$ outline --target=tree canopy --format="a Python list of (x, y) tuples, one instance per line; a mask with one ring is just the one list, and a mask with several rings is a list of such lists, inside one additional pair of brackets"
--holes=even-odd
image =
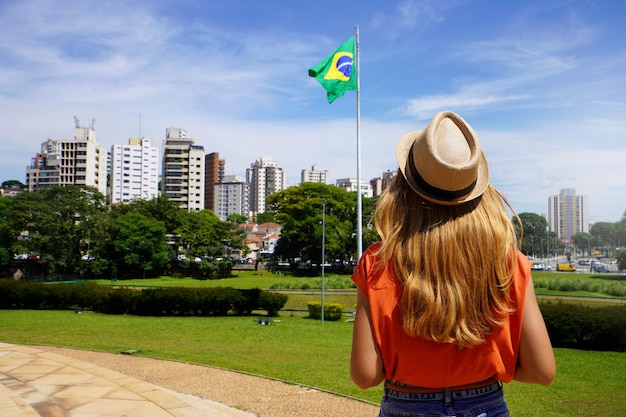
[(321, 262), (323, 225), (324, 224), (325, 252), (327, 259), (346, 261), (354, 256), (356, 245), (356, 193), (350, 193), (340, 188), (321, 183), (304, 183), (268, 196), (268, 207), (282, 227), (280, 239), (275, 250), (276, 255), (293, 262), (297, 259), (319, 264)]

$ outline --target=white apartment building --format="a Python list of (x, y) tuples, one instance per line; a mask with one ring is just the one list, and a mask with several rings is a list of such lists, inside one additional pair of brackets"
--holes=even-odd
[(559, 195), (550, 196), (548, 199), (548, 222), (549, 230), (556, 233), (561, 240), (569, 241), (572, 235), (581, 232), (589, 233), (588, 204), (588, 198), (584, 195), (577, 195), (572, 187), (567, 189), (561, 189)]
[(272, 161), (271, 157), (262, 156), (258, 160), (251, 164), (250, 168), (246, 169), (246, 180), (250, 185), (250, 219), (256, 213), (262, 213), (266, 211), (266, 198), (273, 193), (279, 192), (285, 189), (286, 179), (282, 168), (279, 167), (277, 162)]
[(152, 200), (158, 196), (159, 151), (151, 139), (139, 138), (130, 138), (128, 145), (113, 145), (110, 152), (111, 162), (109, 193), (109, 202), (113, 204), (118, 203), (127, 203), (135, 199)]
[(168, 128), (163, 143), (162, 176), (161, 189), (162, 195), (166, 197), (188, 211), (200, 211), (204, 209), (204, 173), (205, 167), (204, 150), (202, 146), (194, 145), (194, 140), (186, 137), (186, 131), (182, 128)]
[(225, 175), (221, 183), (216, 183), (214, 187), (215, 196), (214, 197), (214, 213), (222, 220), (227, 220), (228, 216), (232, 214), (236, 214), (245, 216), (249, 216), (249, 184), (243, 181), (242, 177), (234, 175)]
[(328, 184), (330, 183), (330, 175), (328, 170), (320, 171), (317, 165), (313, 165), (311, 170), (304, 170), (304, 168), (301, 172), (301, 183), (308, 182), (314, 182)]
[(79, 127), (78, 119), (74, 119), (76, 123), (74, 139), (63, 139), (59, 140), (49, 139), (41, 144), (41, 152), (31, 159), (31, 163), (26, 172), (26, 184), (29, 192), (54, 186), (76, 185), (93, 186), (105, 196), (107, 192), (107, 152), (105, 148), (99, 146), (96, 139), (96, 131), (92, 128)]
[[(343, 179), (336, 179), (336, 186), (344, 189), (349, 192), (358, 192), (357, 185), (357, 180), (353, 178), (345, 178)], [(361, 180), (361, 192), (362, 196), (370, 198), (373, 196), (372, 188), (370, 184), (366, 183), (364, 180)]]

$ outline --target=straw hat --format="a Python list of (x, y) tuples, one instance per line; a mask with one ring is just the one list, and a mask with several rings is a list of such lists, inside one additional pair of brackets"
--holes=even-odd
[(482, 195), (489, 183), (489, 172), (487, 160), (481, 149), (478, 137), (470, 126), (459, 116), (452, 112), (441, 112), (436, 115), (424, 130), (411, 132), (400, 138), (396, 146), (396, 155), (400, 170), (413, 190), (426, 199), (435, 203), (446, 205), (454, 205), (470, 201)]

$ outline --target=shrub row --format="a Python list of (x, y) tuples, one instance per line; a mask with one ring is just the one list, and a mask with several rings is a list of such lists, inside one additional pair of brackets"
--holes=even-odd
[(228, 287), (206, 288), (167, 288), (138, 290), (100, 286), (95, 284), (49, 284), (21, 282), (12, 280), (0, 280), (0, 309), (87, 309), (108, 314), (127, 314), (149, 316), (206, 316), (249, 315), (255, 310), (266, 310), (269, 316), (276, 316), (288, 300), (286, 295), (263, 291), (259, 289), (241, 290)]
[(553, 346), (558, 347), (571, 348), (583, 350), (608, 351), (615, 351), (622, 352), (626, 351), (626, 304), (611, 306), (594, 306), (578, 305), (556, 302), (557, 303), (547, 302), (541, 304), (541, 309)]
[[(321, 289), (322, 287), (322, 279), (299, 279), (301, 280), (281, 281), (271, 284), (270, 289), (300, 290)], [(350, 278), (340, 277), (336, 277), (334, 278), (326, 279), (323, 286), (327, 289), (353, 289), (357, 287)]]
[[(345, 307), (343, 304), (335, 303), (324, 303), (324, 319), (330, 321), (337, 321), (341, 319), (343, 315), (343, 311)], [(322, 306), (321, 302), (308, 302), (307, 305), (309, 313), (309, 318), (316, 319), (321, 319), (322, 311)]]
[(583, 291), (595, 293), (605, 294), (618, 297), (626, 297), (626, 282), (613, 276), (602, 276), (602, 278), (589, 278), (585, 279), (576, 277), (570, 278), (533, 278), (535, 288), (543, 288), (551, 290), (566, 292), (575, 291)]

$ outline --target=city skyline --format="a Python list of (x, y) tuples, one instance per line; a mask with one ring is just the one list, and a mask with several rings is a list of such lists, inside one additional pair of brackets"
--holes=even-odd
[(330, 172), (331, 184), (341, 178), (356, 178), (356, 140), (355, 93), (349, 91), (329, 106), (325, 92), (307, 72), (353, 34), (355, 24), (359, 24), (360, 39), (362, 180), (367, 181), (397, 167), (394, 154), (395, 141), (406, 132), (423, 128), (438, 110), (453, 110), (465, 118), (476, 131), (490, 163), (491, 180), (518, 212), (547, 213), (548, 197), (567, 187), (589, 197), (590, 222), (618, 222), (626, 209), (626, 121), (623, 116), (626, 105), (626, 46), (621, 25), (626, 16), (626, 4), (619, 1), (532, 1), (517, 3), (456, 1), (331, 2), (297, 3), (278, 0), (263, 3), (244, 0), (238, 2), (156, 1), (145, 4), (105, 1), (26, 0), (1, 2), (0, 10), (3, 38), (0, 42), (0, 123), (0, 180), (25, 180), (25, 169), (43, 141), (72, 138), (74, 115), (86, 126), (94, 119), (99, 144), (109, 150), (113, 144), (126, 143), (129, 138), (144, 137), (160, 144), (168, 127), (183, 127), (207, 153), (218, 152), (226, 162), (226, 174), (244, 176), (246, 167), (261, 156), (270, 156), (284, 169), (288, 186), (298, 184), (301, 171), (315, 165)]
[[(183, 208), (198, 210), (202, 208), (214, 211), (224, 221), (229, 214), (243, 214), (243, 199), (246, 192), (243, 187), (244, 179), (236, 175), (227, 175), (223, 170), (226, 161), (219, 159), (219, 153), (210, 153), (202, 154), (204, 147), (194, 145), (194, 138), (187, 138), (185, 128), (168, 128), (162, 162), (168, 159), (167, 155), (178, 141), (184, 148), (186, 157), (196, 161), (198, 172), (193, 169), (189, 170), (179, 161), (174, 161), (174, 184), (180, 184), (181, 168), (184, 176), (191, 175), (191, 171), (196, 172), (188, 179), (189, 193), (196, 193), (199, 189), (207, 190), (220, 189), (219, 193), (226, 200), (216, 202), (213, 197), (206, 199), (198, 193), (197, 205), (190, 202), (191, 195), (185, 192)], [(150, 199), (156, 197), (157, 181), (168, 184), (164, 177), (167, 164), (162, 164), (162, 172), (158, 172), (159, 147), (153, 145), (152, 139), (136, 139), (130, 138), (127, 145), (114, 144), (109, 153), (110, 165), (109, 169), (110, 181), (106, 194), (113, 205), (123, 200), (127, 202), (135, 198)], [(588, 198), (584, 195), (577, 195), (574, 188), (560, 189), (559, 195), (549, 195), (547, 213), (535, 213), (545, 217), (551, 231), (556, 231), (561, 238), (568, 240), (572, 233), (588, 232), (593, 223), (588, 220)], [(259, 158), (246, 169), (247, 180), (245, 184), (253, 190), (265, 190), (268, 186), (256, 184), (256, 179), (264, 182), (267, 175), (278, 175), (270, 183), (280, 183), (274, 192), (282, 191), (285, 187), (283, 168), (269, 156)], [(86, 167), (95, 162), (89, 158), (96, 158), (96, 147), (100, 148), (95, 131), (78, 125), (76, 120), (76, 142), (92, 141), (93, 155), (87, 152), (79, 158), (86, 158)], [(373, 192), (397, 173), (389, 171), (378, 177), (362, 181), (363, 196), (370, 198), (374, 196)], [(318, 166), (313, 165), (310, 170), (301, 169), (301, 182), (308, 181), (328, 183), (328, 170), (320, 171)], [(353, 178), (336, 179), (335, 186), (351, 191), (355, 191), (357, 179)], [(245, 197), (245, 201), (253, 206), (262, 205), (264, 210), (265, 192), (254, 201)], [(37, 174), (33, 184), (28, 184), (28, 190), (40, 188)], [(203, 178), (205, 182), (212, 177), (214, 181), (209, 188), (206, 183), (191, 186)], [(174, 193), (178, 200), (181, 189), (169, 187), (168, 193)], [(253, 174), (253, 171), (261, 168), (270, 170), (263, 175)], [(42, 144), (42, 152), (51, 145), (51, 139)], [(80, 157), (72, 153), (66, 152), (66, 159)], [(231, 212), (230, 206), (236, 204), (240, 209)], [(181, 152), (175, 151), (175, 159), (180, 159)], [(206, 169), (216, 170), (207, 176)], [(66, 161), (60, 165), (72, 165), (71, 161)], [(37, 161), (46, 153), (37, 155)], [(57, 162), (51, 166), (60, 167)], [(49, 184), (51, 178), (43, 182)], [(190, 153), (200, 151), (194, 156)], [(38, 171), (41, 166), (33, 167)], [(29, 168), (29, 177), (33, 175)], [(128, 177), (124, 181), (121, 176)]]

